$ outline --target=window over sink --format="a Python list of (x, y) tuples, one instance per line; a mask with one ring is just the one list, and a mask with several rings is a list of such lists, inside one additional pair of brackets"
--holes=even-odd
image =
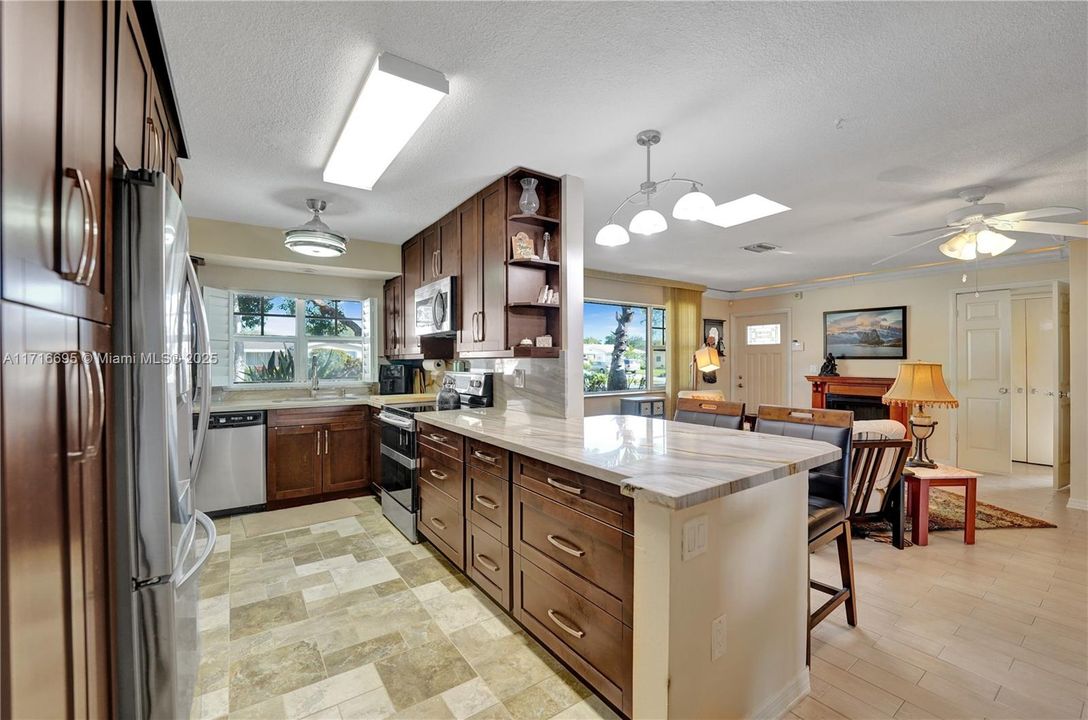
[(314, 372), (321, 381), (347, 383), (371, 382), (373, 378), (374, 353), (372, 333), (373, 318), (371, 300), (302, 296), (287, 294), (230, 292), (230, 385), (299, 384), (310, 382)]

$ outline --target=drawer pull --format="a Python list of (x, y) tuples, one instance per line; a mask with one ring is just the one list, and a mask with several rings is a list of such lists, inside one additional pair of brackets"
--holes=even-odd
[(491, 572), (498, 572), (500, 569), (499, 565), (486, 556), (481, 554), (476, 554), (475, 557), (478, 563)]
[(428, 437), (432, 440), (441, 443), (445, 443), (449, 441), (447, 436), (431, 433)]
[(548, 617), (558, 626), (563, 630), (574, 637), (579, 639), (585, 636), (585, 632), (570, 625), (560, 619), (562, 616), (552, 609), (548, 609), (547, 612)]
[(560, 482), (551, 477), (547, 477), (546, 482), (557, 489), (564, 492), (575, 495), (581, 495), (584, 489)]
[(492, 464), (498, 464), (498, 458), (494, 456), (487, 454), (477, 450), (473, 450), (473, 455), (479, 459)]
[(575, 557), (581, 557), (585, 555), (585, 551), (551, 534), (547, 534), (547, 539), (553, 546)]
[(493, 510), (497, 510), (499, 507), (499, 505), (490, 499), (484, 496), (477, 494), (474, 498), (476, 502), (488, 509)]
[(431, 524), (438, 529), (443, 531), (447, 529), (447, 525), (443, 521), (436, 517), (432, 517), (430, 520)]
[(441, 481), (445, 480), (449, 477), (447, 474), (437, 470), (433, 469), (429, 469), (429, 474), (434, 478)]

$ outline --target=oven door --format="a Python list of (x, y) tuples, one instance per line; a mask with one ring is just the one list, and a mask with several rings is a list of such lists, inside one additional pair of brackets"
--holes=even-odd
[(418, 509), (418, 494), (416, 490), (416, 475), (415, 462), (411, 461), (410, 465), (405, 462), (406, 458), (382, 444), (381, 451), (381, 465), (383, 500), (387, 497), (395, 501), (410, 513), (415, 513)]

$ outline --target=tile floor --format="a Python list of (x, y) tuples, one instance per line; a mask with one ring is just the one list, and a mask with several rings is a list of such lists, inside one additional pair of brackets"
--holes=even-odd
[[(201, 575), (201, 628), (203, 656), (192, 713), (193, 718), (313, 718), (350, 720), (375, 718), (478, 719), (613, 718), (617, 717), (427, 544), (411, 545), (384, 520), (373, 498), (352, 500), (355, 515), (312, 524), (315, 505), (294, 510), (301, 527), (255, 535), (269, 525), (240, 517), (216, 520), (219, 538), (210, 562)], [(274, 526), (284, 527), (285, 511), (280, 511)]]

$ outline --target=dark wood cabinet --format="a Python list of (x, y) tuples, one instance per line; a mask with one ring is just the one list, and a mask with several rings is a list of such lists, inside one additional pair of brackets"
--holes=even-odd
[(459, 307), (457, 311), (459, 320), (456, 347), (457, 353), (471, 353), (477, 349), (478, 323), (483, 302), (482, 289), (482, 254), (480, 246), (478, 196), (474, 196), (456, 208), (455, 214), (458, 227), (460, 243), (459, 253), (460, 263), (460, 274), (458, 278)]
[(423, 232), (424, 283), (428, 283), (446, 277), (458, 274), (460, 269), (460, 253), (462, 240), (458, 220), (457, 211), (452, 211), (438, 221), (431, 232)]
[(129, 169), (150, 167), (148, 121), (152, 117), (150, 89), (154, 83), (154, 76), (149, 55), (138, 20), (134, 3), (129, 0), (120, 1), (117, 41), (117, 82), (115, 110), (115, 148), (121, 162)]
[(380, 494), (382, 490), (381, 456), (380, 452), (381, 434), (381, 425), (378, 419), (378, 409), (368, 408), (368, 433), (367, 440), (371, 487), (376, 494)]
[(385, 281), (383, 301), (384, 306), (383, 353), (386, 357), (395, 357), (403, 353), (403, 325), (404, 321), (403, 304), (403, 277), (399, 276)]
[(460, 299), (462, 305), (458, 352), (465, 354), (501, 351), (506, 343), (505, 320), (506, 259), (505, 214), (506, 197), (504, 180), (498, 180), (458, 208), (457, 213), (460, 225), (461, 253)]
[(320, 499), (365, 489), (371, 482), (371, 442), (366, 407), (350, 406), (275, 410), (268, 412), (267, 435), (266, 489), (268, 506), (273, 507)]
[(402, 296), (403, 340), (401, 354), (413, 355), (421, 353), (420, 340), (415, 330), (415, 313), (414, 306), (415, 290), (421, 286), (423, 281), (423, 248), (427, 242), (428, 233), (436, 233), (436, 229), (433, 225), (428, 230), (404, 244), (402, 248)]

